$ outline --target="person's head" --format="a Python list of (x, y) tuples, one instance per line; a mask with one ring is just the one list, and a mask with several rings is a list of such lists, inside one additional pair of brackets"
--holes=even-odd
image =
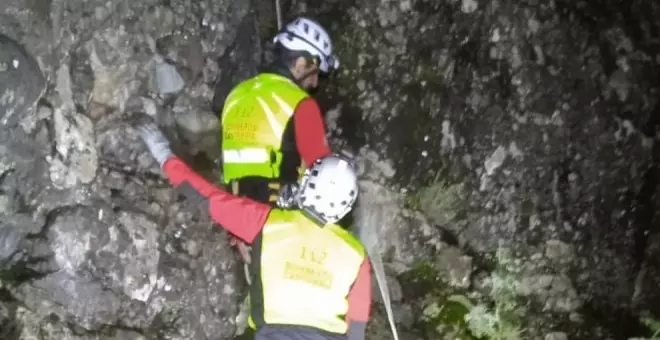
[(358, 194), (358, 186), (356, 170), (351, 162), (346, 159), (336, 155), (330, 155), (316, 161), (306, 170), (299, 183), (298, 198), (298, 206), (302, 211), (322, 225), (336, 223), (349, 213), (356, 201)]
[(328, 74), (339, 67), (339, 63), (336, 57), (332, 53), (332, 42), (326, 30), (317, 22), (307, 18), (300, 17), (287, 24), (274, 38), (276, 45), (276, 51), (278, 59), (288, 67), (297, 83), (303, 88), (307, 90), (314, 90), (318, 85), (320, 73)]

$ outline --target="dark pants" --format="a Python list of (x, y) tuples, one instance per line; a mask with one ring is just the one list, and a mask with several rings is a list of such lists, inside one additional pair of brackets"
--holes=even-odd
[(334, 334), (322, 331), (314, 328), (301, 326), (275, 325), (265, 325), (256, 333), (255, 340), (348, 340), (345, 335)]

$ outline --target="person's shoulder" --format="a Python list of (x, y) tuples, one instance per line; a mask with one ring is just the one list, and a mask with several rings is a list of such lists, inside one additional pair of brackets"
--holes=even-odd
[(335, 234), (344, 240), (344, 242), (361, 255), (366, 257), (366, 248), (362, 242), (354, 235), (350, 232), (341, 226), (337, 224), (333, 224), (331, 227)]
[(282, 221), (287, 220), (291, 222), (295, 222), (298, 218), (297, 210), (288, 209), (284, 209), (277, 207), (272, 207), (270, 211), (270, 218), (275, 219)]
[(310, 113), (315, 114), (321, 114), (321, 109), (319, 104), (315, 98), (310, 96), (302, 98), (296, 106), (295, 112), (298, 114), (306, 114)]

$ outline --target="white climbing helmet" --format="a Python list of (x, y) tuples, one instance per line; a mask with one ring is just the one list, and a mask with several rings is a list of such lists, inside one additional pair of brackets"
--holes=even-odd
[(317, 160), (311, 167), (306, 170), (301, 179), (298, 194), (298, 204), (300, 209), (324, 225), (338, 222), (351, 210), (357, 198), (358, 192), (357, 174), (354, 167), (348, 160), (336, 155), (331, 155)]
[(320, 59), (319, 69), (323, 72), (327, 73), (339, 68), (339, 61), (332, 53), (332, 42), (327, 32), (320, 24), (313, 20), (303, 17), (299, 17), (285, 26), (274, 38), (274, 43), (279, 43), (286, 48), (293, 51), (305, 51)]

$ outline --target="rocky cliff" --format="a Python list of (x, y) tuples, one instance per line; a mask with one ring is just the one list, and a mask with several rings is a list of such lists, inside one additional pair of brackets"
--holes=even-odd
[[(400, 339), (621, 339), (653, 333), (643, 322), (660, 315), (660, 236), (658, 232), (658, 125), (660, 121), (660, 6), (654, 1), (473, 0), (327, 1), (291, 1), (280, 3), (286, 20), (300, 13), (312, 13), (332, 31), (342, 66), (319, 95), (335, 148), (353, 151), (360, 165), (363, 194), (355, 216), (356, 228), (371, 245), (376, 242), (386, 265)], [(241, 1), (8, 0), (0, 14), (0, 339), (231, 339), (245, 327), (240, 308), (245, 292), (241, 270), (223, 232), (169, 187), (133, 130), (121, 122), (123, 112), (140, 109), (156, 117), (174, 144), (175, 151), (212, 179), (217, 152), (217, 121), (212, 109), (233, 83), (254, 73), (268, 57), (269, 38), (277, 31), (273, 3)], [(370, 324), (370, 339), (390, 339), (381, 300), (375, 293), (374, 319)]]

